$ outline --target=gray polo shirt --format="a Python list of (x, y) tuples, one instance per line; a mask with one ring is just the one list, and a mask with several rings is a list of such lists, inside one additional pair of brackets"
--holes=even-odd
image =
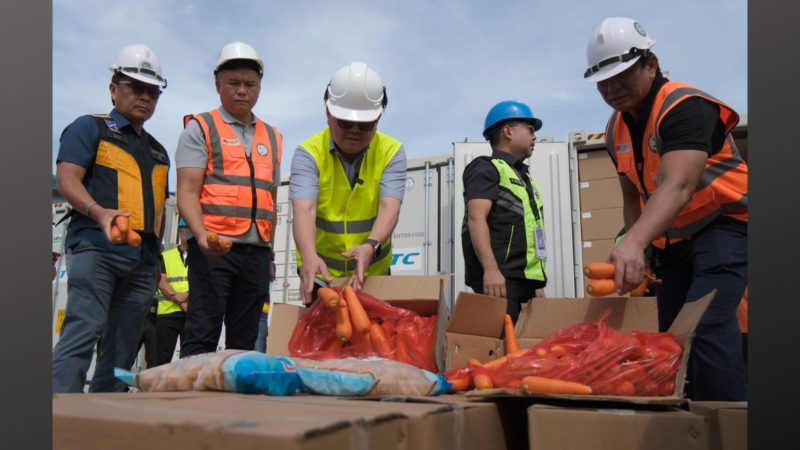
[[(191, 120), (180, 135), (175, 154), (176, 168), (207, 168), (208, 152), (206, 147), (204, 134), (200, 125), (195, 120)], [(249, 123), (242, 123), (231, 115), (221, 106), (218, 109), (223, 120), (233, 129), (243, 146), (248, 157), (251, 153), (256, 121), (255, 114)], [(238, 236), (224, 235), (234, 242), (268, 247), (271, 245), (263, 241), (257, 231), (254, 222), (247, 233)], [(280, 169), (279, 165), (274, 168), (273, 180), (276, 187), (280, 184)], [(192, 237), (190, 232), (187, 228), (187, 237)]]
[[(298, 146), (292, 159), (289, 197), (290, 201), (300, 199), (317, 200), (319, 189), (319, 171), (315, 161), (308, 151)], [(396, 198), (402, 202), (404, 197), (407, 173), (407, 158), (402, 144), (382, 173), (379, 185), (380, 197), (386, 196)], [(329, 144), (331, 153), (337, 155), (353, 187), (362, 161), (368, 149), (366, 149), (356, 158), (352, 162), (344, 158), (331, 139)]]

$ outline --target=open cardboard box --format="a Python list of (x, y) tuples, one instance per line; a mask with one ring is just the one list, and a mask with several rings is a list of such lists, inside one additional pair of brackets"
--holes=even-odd
[(265, 448), (316, 450), (359, 448), (436, 450), (441, 449), (505, 449), (499, 416), (495, 404), (480, 402), (459, 402), (443, 398), (438, 402), (408, 400), (400, 402), (368, 401), (306, 395), (280, 397), (214, 392), (173, 392), (168, 393), (84, 394), (60, 394), (53, 397), (53, 448), (82, 450), (107, 449), (127, 450), (146, 448), (150, 450), (223, 448), (231, 450)]
[[(516, 326), (516, 332), (521, 348), (528, 348), (559, 329), (577, 323), (595, 320), (608, 308), (612, 308), (608, 321), (609, 326), (622, 332), (643, 331), (658, 332), (657, 306), (655, 297), (602, 297), (597, 298), (537, 298), (524, 305)], [(446, 331), (447, 370), (466, 366), (468, 358), (475, 358), (483, 362), (503, 356), (503, 343), (499, 338), (505, 312), (505, 300), (481, 295), (461, 292)], [(471, 397), (510, 396), (522, 396), (619, 402), (645, 404), (672, 405), (685, 403), (683, 391), (691, 343), (694, 332), (702, 316), (715, 295), (714, 290), (700, 299), (684, 304), (669, 330), (684, 349), (680, 366), (675, 378), (675, 389), (672, 395), (660, 397), (581, 395), (561, 395), (527, 394), (520, 390), (503, 388), (472, 391), (466, 394)]]
[(747, 450), (748, 446), (748, 402), (698, 401), (689, 401), (689, 408), (691, 412), (706, 417), (709, 423), (710, 443), (710, 450)]
[[(394, 306), (410, 310), (424, 316), (437, 315), (437, 330), (434, 345), (434, 361), (440, 370), (444, 365), (444, 329), (449, 317), (449, 305), (444, 300), (449, 281), (449, 275), (436, 275), (432, 276), (370, 276), (365, 279), (362, 291), (367, 293)], [(307, 311), (307, 307), (285, 304), (273, 304), (270, 312), (272, 316), (268, 336), (267, 353), (274, 356), (290, 357), (288, 344), (298, 320)], [(347, 283), (348, 278), (337, 278), (330, 285), (334, 287), (341, 287)]]

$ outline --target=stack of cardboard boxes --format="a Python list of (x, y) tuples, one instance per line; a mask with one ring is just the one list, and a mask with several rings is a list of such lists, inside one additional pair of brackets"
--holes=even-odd
[(605, 261), (614, 245), (614, 240), (624, 225), (622, 208), (623, 202), (621, 190), (616, 169), (609, 155), (605, 149), (578, 152), (578, 170), (583, 264), (591, 262), (601, 262)]

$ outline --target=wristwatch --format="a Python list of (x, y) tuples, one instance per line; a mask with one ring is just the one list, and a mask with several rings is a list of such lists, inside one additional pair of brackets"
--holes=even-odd
[(380, 250), (380, 242), (374, 239), (366, 239), (363, 243), (367, 244), (372, 247), (373, 251), (373, 259), (377, 256)]

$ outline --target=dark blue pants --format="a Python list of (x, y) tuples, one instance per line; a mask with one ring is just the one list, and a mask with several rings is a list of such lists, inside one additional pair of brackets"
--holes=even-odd
[(181, 344), (180, 357), (216, 351), (224, 319), (226, 331), (225, 344), (226, 349), (236, 349), (253, 350), (257, 336), (258, 326), (263, 304), (268, 298), (269, 266), (273, 256), (270, 248), (236, 243), (229, 252), (222, 256), (208, 257), (202, 253), (195, 239), (189, 239), (188, 244), (188, 279), (190, 287), (188, 305)]
[(671, 245), (664, 250), (656, 250), (655, 275), (664, 282), (655, 289), (658, 299), (659, 329), (666, 332), (684, 303), (697, 300), (717, 288), (717, 293), (698, 325), (692, 344), (687, 376), (686, 395), (693, 400), (744, 401), (746, 397), (745, 365), (742, 350), (742, 338), (736, 315), (736, 309), (743, 295), (747, 282), (747, 235), (726, 229), (712, 228), (703, 231), (690, 239)]

